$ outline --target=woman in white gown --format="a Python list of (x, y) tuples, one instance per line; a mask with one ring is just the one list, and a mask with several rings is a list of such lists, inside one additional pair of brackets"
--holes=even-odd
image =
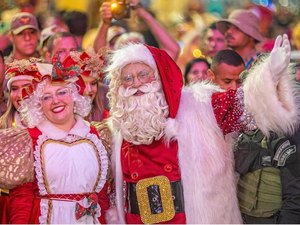
[[(105, 222), (104, 215), (109, 206), (108, 195), (108, 184), (107, 180), (109, 163), (106, 150), (96, 129), (83, 119), (88, 114), (91, 107), (89, 100), (78, 93), (76, 70), (72, 71), (56, 68), (51, 76), (44, 77), (37, 85), (34, 92), (24, 102), (22, 106), (21, 115), (28, 125), (28, 129), (10, 129), (1, 131), (0, 145), (2, 150), (0, 156), (1, 165), (0, 185), (11, 188), (10, 195), (11, 200), (10, 223), (45, 223), (66, 224), (83, 223), (88, 224)], [(52, 66), (38, 65), (44, 72)], [(3, 176), (12, 179), (2, 179)], [(13, 163), (14, 169), (10, 169)]]

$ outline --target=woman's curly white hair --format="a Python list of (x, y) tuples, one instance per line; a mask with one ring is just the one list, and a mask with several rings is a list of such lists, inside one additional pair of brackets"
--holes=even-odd
[[(47, 80), (45, 80), (38, 84), (36, 89), (32, 95), (28, 98), (22, 101), (20, 109), (20, 115), (23, 122), (30, 128), (34, 127), (41, 123), (43, 121), (47, 119), (44, 114), (42, 109), (41, 102), (41, 97), (43, 93), (43, 91), (47, 83)], [(89, 97), (80, 95), (76, 86), (74, 83), (69, 83), (64, 86), (71, 89), (71, 95), (74, 102), (74, 114), (76, 114), (82, 117), (86, 117), (89, 113), (91, 109), (91, 100)]]

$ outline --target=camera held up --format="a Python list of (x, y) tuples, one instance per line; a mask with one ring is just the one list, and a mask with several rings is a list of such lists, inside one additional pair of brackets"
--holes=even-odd
[(130, 18), (130, 5), (128, 1), (126, 0), (111, 0), (111, 11), (114, 19), (118, 20), (126, 18)]

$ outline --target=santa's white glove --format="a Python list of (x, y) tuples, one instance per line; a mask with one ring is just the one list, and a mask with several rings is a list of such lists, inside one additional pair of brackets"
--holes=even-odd
[(270, 70), (272, 74), (273, 80), (277, 83), (285, 70), (286, 70), (289, 64), (290, 60), (291, 50), (290, 43), (286, 34), (282, 36), (280, 35), (276, 38), (274, 46), (270, 54), (269, 60), (269, 64)]

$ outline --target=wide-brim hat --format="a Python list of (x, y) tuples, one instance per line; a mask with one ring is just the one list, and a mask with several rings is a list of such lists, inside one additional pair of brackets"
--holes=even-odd
[(218, 30), (223, 34), (225, 34), (229, 24), (233, 24), (235, 26), (243, 32), (248, 35), (255, 39), (256, 41), (261, 42), (265, 39), (264, 38), (261, 34), (259, 30), (259, 19), (254, 13), (249, 10), (239, 9), (232, 11), (229, 16), (228, 19), (222, 19), (217, 21), (216, 24)]

